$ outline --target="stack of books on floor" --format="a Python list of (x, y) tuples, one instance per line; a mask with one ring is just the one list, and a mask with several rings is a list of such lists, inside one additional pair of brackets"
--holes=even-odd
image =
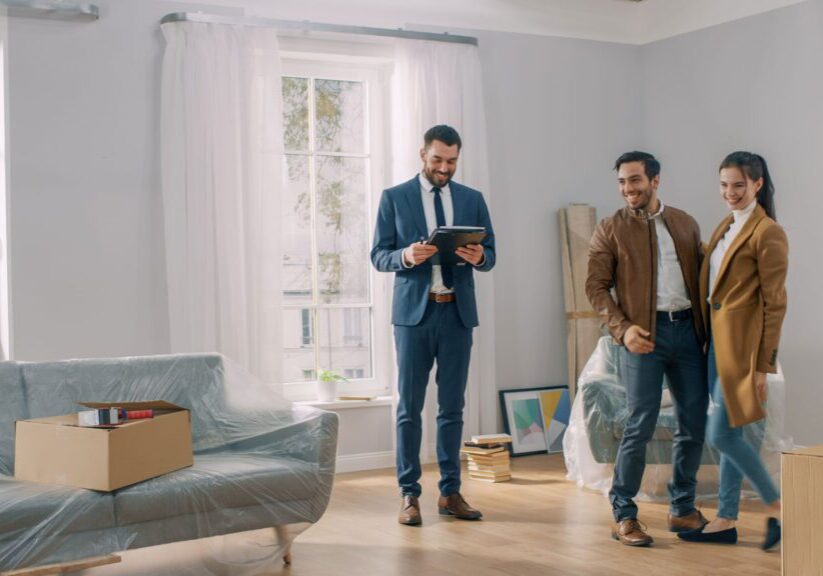
[(511, 436), (507, 434), (485, 435), (473, 436), (471, 441), (465, 442), (461, 452), (467, 455), (469, 477), (473, 479), (488, 482), (503, 482), (511, 479), (510, 457), (507, 444), (511, 443)]

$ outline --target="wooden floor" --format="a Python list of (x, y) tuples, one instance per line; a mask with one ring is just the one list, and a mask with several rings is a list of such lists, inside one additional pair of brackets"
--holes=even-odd
[[(760, 504), (745, 502), (738, 527), (742, 540), (735, 546), (701, 545), (682, 542), (666, 530), (667, 505), (640, 503), (640, 517), (656, 540), (653, 548), (628, 548), (610, 538), (611, 509), (605, 496), (583, 491), (564, 479), (563, 457), (542, 455), (512, 459), (514, 480), (494, 485), (465, 479), (462, 493), (471, 504), (484, 512), (483, 521), (469, 522), (438, 517), (436, 506), (436, 467), (425, 467), (421, 502), (424, 525), (417, 527), (404, 527), (395, 522), (399, 504), (393, 469), (338, 475), (329, 509), (321, 521), (297, 538), (293, 547), (293, 565), (270, 574), (325, 576), (345, 573), (388, 576), (458, 575), (465, 576), (518, 575), (590, 576), (613, 575), (719, 576), (745, 574), (751, 576), (780, 575), (780, 552), (764, 553), (759, 547), (766, 521)], [(702, 511), (712, 519), (716, 502), (706, 502)]]
[[(320, 521), (298, 536), (292, 548), (293, 565), (283, 567), (270, 529), (214, 539), (197, 540), (123, 552), (123, 563), (79, 572), (84, 576), (148, 576), (184, 574), (188, 576), (338, 576), (342, 574), (386, 576), (567, 576), (726, 576), (730, 575), (773, 576), (780, 574), (780, 553), (764, 553), (759, 547), (766, 521), (760, 504), (744, 501), (739, 528), (741, 539), (737, 546), (701, 545), (682, 542), (666, 530), (667, 505), (640, 503), (640, 517), (656, 540), (653, 548), (629, 548), (610, 538), (611, 514), (608, 500), (602, 495), (584, 491), (566, 480), (562, 455), (541, 455), (512, 459), (513, 481), (494, 485), (466, 479), (462, 487), (465, 498), (484, 513), (483, 521), (469, 522), (440, 517), (436, 511), (437, 471), (433, 465), (424, 467), (422, 507), (423, 526), (405, 527), (395, 521), (400, 503), (393, 469), (337, 475), (329, 509)], [(704, 514), (713, 518), (715, 502), (703, 505)]]

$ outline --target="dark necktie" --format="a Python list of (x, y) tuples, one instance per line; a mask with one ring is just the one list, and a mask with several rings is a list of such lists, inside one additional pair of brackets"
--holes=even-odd
[[(441, 196), (442, 190), (437, 187), (433, 187), (432, 191), (434, 195), (434, 203), (437, 228), (438, 227), (446, 226), (446, 220)], [(441, 265), (441, 271), (443, 283), (447, 288), (451, 289), (453, 285), (453, 271), (451, 265)]]

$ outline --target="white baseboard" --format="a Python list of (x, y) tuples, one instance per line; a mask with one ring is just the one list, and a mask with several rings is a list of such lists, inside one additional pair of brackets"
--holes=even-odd
[(395, 451), (383, 451), (385, 452), (361, 453), (357, 454), (341, 455), (337, 456), (336, 473), (343, 473), (395, 467)]
[[(396, 463), (396, 457), (394, 451), (385, 451), (381, 452), (365, 453), (342, 455), (337, 456), (336, 473), (343, 473), (372, 470), (387, 468), (395, 469)], [(421, 458), (421, 463), (425, 464), (437, 461), (435, 456), (429, 459)]]

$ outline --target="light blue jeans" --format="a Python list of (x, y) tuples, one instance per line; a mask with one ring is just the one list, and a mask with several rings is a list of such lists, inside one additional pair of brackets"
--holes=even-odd
[(729, 420), (717, 371), (713, 339), (710, 345), (708, 359), (708, 374), (711, 391), (711, 398), (716, 406), (709, 416), (707, 428), (707, 440), (710, 445), (720, 452), (720, 477), (718, 517), (735, 520), (738, 518), (741, 488), (744, 475), (756, 490), (763, 502), (769, 505), (779, 500), (779, 493), (763, 463), (755, 446), (760, 447), (766, 422), (762, 421), (740, 427), (731, 427)]

